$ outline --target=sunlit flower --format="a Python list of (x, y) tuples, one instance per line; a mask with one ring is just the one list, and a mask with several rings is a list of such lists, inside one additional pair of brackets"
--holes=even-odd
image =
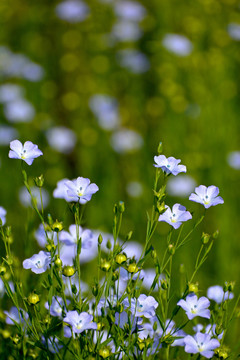
[(181, 225), (183, 221), (184, 222), (190, 220), (192, 217), (191, 213), (188, 211), (185, 210), (187, 209), (183, 206), (179, 204), (175, 204), (174, 206), (173, 204), (172, 212), (170, 208), (171, 207), (166, 206), (166, 210), (167, 209), (164, 213), (160, 215), (158, 221), (162, 221), (166, 222), (172, 226), (173, 226), (174, 229), (178, 229)]
[(191, 320), (195, 317), (198, 316), (210, 319), (210, 310), (207, 308), (210, 306), (210, 302), (206, 297), (202, 297), (198, 299), (196, 295), (191, 295), (191, 294), (186, 297), (186, 301), (182, 299), (176, 304), (181, 307), (186, 311), (186, 315), (188, 316), (189, 320)]
[(193, 336), (188, 335), (184, 338), (185, 348), (185, 352), (195, 354), (199, 353), (203, 356), (207, 358), (212, 358), (214, 354), (213, 350), (219, 347), (220, 345), (219, 341), (216, 339), (211, 339), (211, 336), (208, 334), (204, 334), (200, 332), (199, 332)]
[(32, 164), (34, 159), (44, 154), (42, 152), (38, 147), (38, 146), (34, 144), (30, 141), (26, 141), (23, 146), (22, 143), (18, 140), (14, 140), (10, 142), (10, 145), (9, 158), (20, 159), (25, 161), (28, 165)]
[(49, 253), (42, 251), (41, 251), (37, 254), (35, 254), (30, 258), (23, 261), (23, 268), (26, 269), (31, 269), (31, 271), (37, 274), (43, 273), (44, 272), (49, 268), (50, 262), (51, 261)]
[(75, 202), (79, 202), (80, 204), (84, 204), (89, 201), (91, 200), (92, 195), (98, 191), (99, 190), (98, 186), (94, 183), (90, 184), (90, 180), (87, 178), (79, 177), (75, 180), (71, 181), (67, 181), (66, 180), (65, 185), (67, 189), (67, 194), (71, 201)]
[(224, 203), (224, 201), (222, 197), (218, 196), (219, 192), (219, 188), (215, 186), (212, 185), (208, 187), (201, 185), (200, 186), (195, 188), (195, 193), (190, 194), (189, 200), (199, 203), (204, 205), (205, 208), (209, 208), (209, 207)]
[(166, 156), (162, 155), (158, 155), (160, 156), (154, 156), (154, 160), (156, 164), (154, 164), (155, 167), (160, 168), (167, 174), (172, 174), (175, 176), (179, 174), (181, 172), (186, 172), (186, 166), (184, 165), (180, 165), (178, 164), (182, 161), (180, 159), (176, 159), (173, 157), (166, 158)]
[(79, 314), (76, 310), (74, 311), (68, 311), (66, 317), (64, 317), (63, 321), (71, 326), (74, 333), (80, 333), (84, 331), (85, 330), (93, 329), (97, 329), (97, 325), (94, 321), (93, 323), (93, 316), (89, 314), (86, 311)]

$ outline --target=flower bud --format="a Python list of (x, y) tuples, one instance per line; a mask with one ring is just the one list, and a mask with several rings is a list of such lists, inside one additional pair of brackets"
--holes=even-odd
[(127, 269), (128, 272), (131, 273), (135, 273), (139, 270), (136, 264), (137, 263), (133, 263), (129, 264), (129, 265)]
[(175, 248), (173, 244), (169, 244), (168, 247), (168, 251), (170, 255), (174, 255), (175, 251)]
[(13, 343), (16, 345), (18, 345), (20, 341), (20, 338), (18, 334), (17, 334), (13, 336), (12, 339)]
[(105, 359), (106, 358), (110, 356), (111, 354), (110, 350), (108, 349), (110, 348), (105, 347), (99, 350), (99, 355), (103, 358)]
[(119, 212), (122, 213), (125, 211), (125, 205), (123, 201), (119, 201), (118, 206)]
[(45, 247), (48, 252), (55, 251), (56, 249), (56, 247), (52, 241), (48, 243)]
[(7, 270), (5, 266), (3, 265), (1, 265), (0, 268), (0, 275), (4, 275), (5, 274)]
[(162, 279), (160, 283), (161, 284), (161, 288), (164, 290), (167, 290), (168, 286), (168, 282), (164, 279)]
[(72, 293), (76, 295), (78, 291), (78, 290), (75, 284), (73, 284), (71, 288), (72, 292)]
[(188, 283), (188, 288), (189, 292), (192, 292), (197, 293), (198, 291), (198, 283), (193, 284), (195, 283), (190, 283), (189, 285)]
[(58, 233), (59, 232), (63, 230), (63, 223), (58, 221), (57, 219), (52, 225), (51, 227), (53, 231)]
[(55, 259), (54, 263), (56, 267), (61, 268), (62, 266), (62, 261), (58, 255), (55, 257)]
[(1, 329), (0, 331), (2, 336), (3, 336), (4, 339), (6, 339), (10, 337), (11, 335), (10, 331), (6, 329)]
[(122, 254), (118, 254), (115, 259), (116, 263), (120, 265), (121, 264), (127, 260), (127, 256), (125, 254), (121, 253)]
[(108, 250), (109, 248), (109, 251), (112, 247), (112, 244), (110, 240), (108, 238), (106, 246)]
[(101, 245), (103, 241), (103, 238), (101, 234), (99, 234), (98, 239), (98, 244)]
[(98, 285), (94, 285), (92, 288), (92, 292), (95, 297), (98, 295), (98, 291), (99, 291)]
[(51, 323), (51, 317), (48, 315), (46, 315), (43, 319), (43, 323), (46, 324), (46, 325)]
[(163, 144), (161, 141), (158, 146), (158, 149), (157, 150), (159, 156), (163, 151)]
[(165, 204), (163, 201), (160, 205), (158, 202), (157, 207), (156, 211), (160, 214), (160, 215), (164, 213), (166, 210)]
[(158, 326), (156, 320), (153, 325), (153, 330), (156, 332)]
[(27, 300), (28, 299), (29, 304), (33, 305), (37, 304), (40, 300), (40, 299), (38, 295), (39, 294), (33, 293), (32, 293), (28, 296)]
[(106, 271), (104, 272), (108, 272), (111, 267), (111, 263), (109, 261), (102, 259), (101, 260), (101, 267), (100, 265), (101, 270)]
[(201, 239), (202, 243), (202, 244), (206, 245), (209, 241), (211, 236), (208, 234), (203, 232), (202, 235)]
[(155, 249), (152, 249), (151, 252), (151, 257), (155, 260), (157, 257), (157, 253)]
[(131, 231), (127, 234), (126, 239), (126, 241), (129, 241), (131, 239), (133, 232)]
[(213, 233), (212, 237), (215, 239), (217, 239), (219, 235), (219, 230), (217, 230)]
[(65, 277), (70, 277), (74, 275), (75, 273), (75, 269), (71, 266), (64, 266), (62, 272)]
[(35, 185), (40, 188), (43, 187), (44, 182), (44, 178), (42, 174), (41, 175), (35, 178), (34, 179)]
[(114, 271), (116, 272), (113, 272), (112, 276), (112, 280), (114, 281), (118, 280), (119, 276), (119, 272), (118, 271)]

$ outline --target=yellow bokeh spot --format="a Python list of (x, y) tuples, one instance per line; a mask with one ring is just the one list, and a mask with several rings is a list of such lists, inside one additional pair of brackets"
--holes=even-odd
[(81, 33), (77, 31), (72, 30), (70, 31), (65, 32), (63, 36), (62, 37), (62, 42), (64, 46), (68, 48), (73, 49), (77, 48), (81, 42)]
[(73, 92), (71, 92), (64, 94), (62, 98), (62, 102), (64, 106), (67, 110), (74, 110), (78, 108), (80, 101), (78, 94)]

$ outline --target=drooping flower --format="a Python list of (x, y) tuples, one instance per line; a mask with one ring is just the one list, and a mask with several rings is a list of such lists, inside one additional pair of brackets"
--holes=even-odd
[(213, 350), (219, 347), (220, 345), (219, 341), (216, 339), (211, 339), (211, 336), (208, 334), (204, 334), (200, 332), (199, 332), (193, 336), (188, 335), (184, 338), (185, 348), (185, 352), (195, 354), (199, 353), (203, 356), (207, 358), (212, 358), (214, 354)]
[(172, 174), (175, 176), (182, 172), (185, 172), (186, 174), (186, 166), (184, 165), (180, 165), (178, 164), (182, 161), (180, 159), (176, 159), (173, 157), (166, 158), (166, 156), (162, 155), (158, 155), (160, 156), (154, 156), (154, 160), (156, 164), (154, 164), (155, 167), (160, 168), (167, 174)]
[(80, 333), (84, 331), (85, 330), (93, 329), (97, 329), (97, 325), (94, 321), (93, 323), (93, 316), (89, 314), (86, 311), (79, 314), (76, 310), (74, 311), (69, 311), (66, 316), (63, 320), (63, 321), (71, 326), (74, 333)]
[(28, 165), (32, 164), (34, 159), (44, 154), (42, 152), (38, 147), (38, 146), (34, 144), (30, 141), (26, 141), (23, 146), (22, 143), (18, 140), (14, 140), (10, 142), (10, 145), (9, 158), (20, 159), (25, 161)]
[[(77, 244), (77, 226), (74, 224), (69, 226), (69, 232), (65, 231), (62, 231), (59, 236), (59, 240), (66, 244), (67, 245), (73, 245)], [(91, 231), (92, 230), (85, 229), (84, 231), (80, 225), (78, 228), (78, 238), (81, 238), (81, 242), (82, 248), (88, 249), (91, 248), (92, 244), (93, 234)]]
[(215, 286), (209, 287), (207, 291), (207, 297), (212, 300), (219, 304), (223, 302), (224, 301), (232, 299), (234, 297), (234, 293), (224, 292), (223, 287), (222, 287), (218, 285)]
[(212, 206), (225, 203), (222, 197), (218, 196), (219, 192), (219, 188), (213, 185), (207, 187), (203, 185), (199, 185), (201, 186), (195, 188), (195, 193), (190, 194), (189, 200), (202, 204), (203, 204), (206, 209)]
[(2, 207), (0, 205), (0, 215), (1, 225), (4, 225), (6, 222), (6, 214), (7, 214), (6, 210)]
[(169, 206), (166, 206), (166, 210), (167, 209), (164, 213), (160, 215), (158, 221), (162, 221), (166, 222), (172, 226), (173, 226), (174, 229), (178, 229), (181, 225), (183, 221), (184, 222), (190, 220), (192, 217), (191, 213), (188, 211), (185, 210), (187, 209), (183, 206), (179, 204), (175, 204), (174, 206), (173, 204), (172, 212)]
[(45, 272), (48, 268), (50, 264), (50, 257), (49, 253), (42, 251), (41, 251), (37, 254), (35, 254), (30, 258), (23, 261), (23, 268), (26, 269), (31, 269), (31, 271), (37, 274), (39, 274)]
[(186, 300), (181, 299), (177, 304), (177, 305), (181, 307), (186, 311), (186, 315), (188, 316), (189, 320), (191, 320), (195, 317), (198, 316), (210, 319), (210, 311), (208, 308), (210, 304), (210, 302), (206, 297), (202, 297), (198, 299), (196, 295), (189, 294), (186, 298)]
[(67, 189), (67, 193), (68, 197), (72, 200), (69, 201), (78, 202), (81, 204), (85, 204), (87, 202), (91, 200), (92, 195), (98, 191), (99, 190), (98, 186), (94, 183), (90, 184), (90, 180), (87, 178), (79, 177), (75, 180), (71, 181), (67, 181), (66, 180), (65, 185)]

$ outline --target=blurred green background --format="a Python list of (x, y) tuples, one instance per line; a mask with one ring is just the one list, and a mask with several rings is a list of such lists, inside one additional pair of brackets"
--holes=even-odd
[[(189, 275), (192, 271), (199, 246), (201, 231), (212, 233), (219, 228), (220, 235), (205, 266), (201, 269), (199, 277), (201, 290), (211, 285), (222, 284), (226, 280), (240, 280), (239, 264), (240, 244), (239, 228), (240, 170), (239, 154), (231, 152), (240, 150), (239, 108), (240, 90), (239, 84), (240, 52), (240, 3), (234, 0), (134, 1), (60, 1), (1, 0), (0, 5), (0, 125), (0, 205), (7, 209), (7, 224), (13, 224), (14, 242), (13, 248), (22, 260), (25, 256), (23, 244), (29, 242), (37, 249), (33, 234), (39, 223), (33, 211), (24, 207), (19, 200), (19, 191), (22, 186), (20, 161), (8, 159), (9, 142), (17, 137), (22, 142), (29, 140), (38, 145), (45, 155), (35, 161), (31, 167), (25, 166), (30, 176), (37, 176), (43, 173), (45, 178), (44, 188), (49, 192), (49, 204), (46, 209), (55, 218), (65, 221), (66, 227), (73, 221), (64, 200), (53, 199), (52, 194), (57, 182), (63, 178), (88, 177), (99, 186), (100, 190), (87, 206), (84, 225), (90, 228), (111, 232), (114, 202), (124, 200), (126, 207), (121, 234), (123, 238), (129, 230), (133, 230), (133, 239), (144, 243), (146, 229), (146, 211), (151, 209), (153, 195), (152, 190), (154, 175), (153, 158), (156, 154), (159, 141), (163, 142), (165, 155), (179, 158), (189, 171), (174, 196), (169, 188), (168, 206), (178, 202), (194, 213), (195, 219), (203, 213), (203, 207), (187, 200), (195, 185), (217, 185), (225, 203), (207, 210), (207, 216), (190, 243), (180, 251), (175, 264), (184, 263)], [(160, 253), (170, 226), (161, 222), (153, 239), (153, 245)], [(51, 129), (59, 128), (59, 132), (51, 134)], [(185, 227), (184, 232), (191, 227), (190, 221)], [(29, 225), (24, 225), (27, 218)]]

